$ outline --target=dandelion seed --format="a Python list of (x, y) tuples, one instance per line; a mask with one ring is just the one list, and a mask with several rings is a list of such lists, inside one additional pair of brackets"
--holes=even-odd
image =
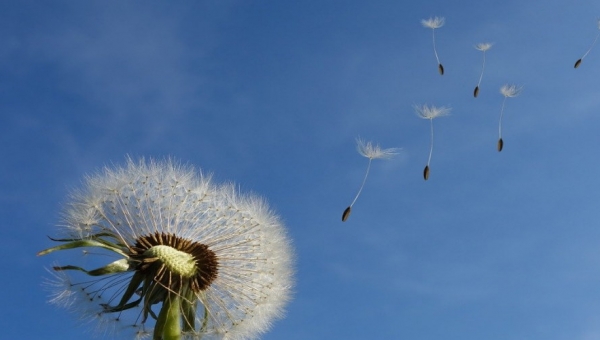
[(507, 98), (511, 97), (515, 97), (519, 95), (522, 89), (522, 86), (519, 87), (515, 85), (506, 84), (501, 87), (500, 92), (504, 97), (502, 104), (500, 116), (499, 121), (499, 139), (497, 145), (497, 149), (499, 152), (503, 150), (502, 127), (502, 121), (505, 103)]
[(440, 117), (445, 116), (449, 114), (452, 108), (442, 106), (442, 107), (429, 106), (426, 104), (421, 106), (415, 105), (414, 108), (417, 114), (421, 118), (430, 120), (430, 150), (428, 159), (426, 167), (424, 169), (423, 176), (426, 181), (429, 177), (430, 168), (430, 164), (432, 156), (434, 142), (434, 138), (433, 119)]
[[(102, 267), (91, 270), (72, 265), (52, 267), (56, 274), (50, 285), (53, 290), (51, 302), (70, 309), (84, 318), (96, 319), (116, 332), (132, 331), (137, 338), (152, 335), (152, 339), (253, 338), (267, 331), (273, 321), (281, 316), (292, 286), (292, 262), (291, 247), (283, 226), (264, 201), (254, 196), (243, 196), (231, 185), (218, 185), (193, 169), (175, 164), (171, 161), (136, 163), (129, 159), (126, 167), (110, 169), (88, 178), (83, 189), (75, 193), (64, 214), (65, 238), (55, 239), (60, 245), (41, 251), (38, 255), (76, 248), (95, 248), (86, 256), (109, 255), (118, 259)], [(86, 273), (92, 279), (80, 279)]]
[(344, 222), (349, 218), (351, 211), (351, 206), (350, 206), (346, 208), (343, 213), (342, 217), (342, 221)]
[[(589, 48), (580, 59), (578, 59), (574, 65), (574, 68), (578, 68), (582, 62), (585, 57), (589, 54), (595, 45), (600, 35), (600, 32), (598, 32), (593, 42)], [(600, 19), (598, 19), (597, 22), (597, 26), (600, 31)]]
[(437, 17), (432, 17), (428, 19), (425, 19), (421, 20), (422, 25), (427, 28), (431, 28), (432, 30), (432, 39), (434, 52), (438, 65), (438, 70), (441, 76), (442, 75), (444, 74), (444, 68), (439, 59), (436, 47), (435, 38), (435, 29), (439, 28), (443, 26), (445, 22), (445, 18), (443, 17), (439, 17), (435, 16)]
[(479, 89), (482, 79), (484, 71), (485, 65), (485, 52), (491, 48), (493, 44), (491, 43), (479, 43), (474, 47), (478, 50), (483, 52), (483, 58), (481, 71), (480, 75), (479, 80), (473, 94), (474, 94), (475, 99), (477, 97), (479, 93)]
[(363, 189), (367, 179), (370, 169), (371, 163), (373, 159), (388, 159), (392, 157), (401, 149), (395, 148), (381, 149), (379, 145), (374, 145), (370, 142), (366, 142), (359, 138), (357, 141), (357, 150), (360, 155), (369, 159), (367, 169), (361, 185), (354, 199), (350, 205), (344, 211), (342, 217), (342, 222), (346, 221), (349, 217), (353, 206), (357, 200), (361, 193)]
[(429, 165), (426, 165), (423, 172), (423, 176), (425, 180), (428, 180), (429, 176)]

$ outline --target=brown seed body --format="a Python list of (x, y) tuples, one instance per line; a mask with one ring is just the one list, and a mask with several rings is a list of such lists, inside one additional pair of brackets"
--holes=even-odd
[(475, 90), (474, 88), (474, 92), (473, 94), (476, 99), (478, 96), (479, 90), (479, 86), (476, 86)]
[(582, 59), (578, 59), (574, 65), (574, 68), (578, 68), (580, 65), (582, 61)]
[(425, 168), (424, 167), (423, 177), (424, 175), (424, 180), (428, 180), (429, 176), (429, 167), (427, 164)]
[(442, 64), (440, 63), (438, 66), (438, 70), (440, 74), (440, 75), (444, 75), (444, 68)]
[(498, 152), (502, 151), (503, 147), (503, 141), (501, 137), (498, 141), (497, 146), (497, 148)]
[(350, 215), (351, 211), (351, 207), (350, 206), (346, 208), (343, 213), (342, 218), (342, 222), (345, 222), (348, 218)]

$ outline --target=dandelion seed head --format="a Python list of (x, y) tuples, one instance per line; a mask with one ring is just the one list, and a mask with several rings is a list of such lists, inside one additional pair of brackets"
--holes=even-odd
[[(52, 289), (51, 302), (75, 312), (84, 319), (97, 321), (99, 327), (121, 333), (126, 327), (142, 338), (152, 333), (155, 321), (166, 295), (176, 296), (182, 300), (182, 335), (187, 338), (211, 337), (232, 339), (253, 338), (267, 331), (275, 320), (282, 317), (293, 287), (292, 268), (293, 256), (290, 243), (282, 224), (263, 199), (257, 196), (240, 194), (233, 184), (214, 184), (210, 177), (172, 161), (134, 161), (129, 159), (126, 166), (109, 168), (87, 178), (82, 189), (73, 194), (64, 212), (62, 229), (68, 236), (60, 241), (77, 241), (101, 248), (98, 252), (90, 253), (87, 258), (103, 253), (95, 259), (102, 262), (108, 254), (118, 260), (100, 269), (111, 275), (93, 276), (76, 275), (85, 270), (71, 270), (73, 266), (55, 267), (56, 274), (48, 286)], [(136, 277), (145, 278), (135, 285)]]
[(480, 51), (484, 52), (490, 49), (493, 45), (493, 43), (480, 43), (476, 45), (475, 44), (475, 49), (479, 50)]
[(442, 27), (445, 23), (445, 18), (443, 17), (439, 17), (435, 16), (437, 17), (430, 17), (429, 19), (425, 19), (421, 20), (422, 25), (425, 27), (429, 28), (434, 29)]
[(513, 84), (504, 84), (500, 89), (500, 93), (505, 97), (515, 97), (519, 95), (522, 89), (522, 86), (518, 86)]
[(427, 119), (433, 119), (439, 117), (445, 116), (449, 114), (452, 108), (444, 106), (438, 107), (431, 105), (423, 104), (425, 105), (414, 105), (415, 112), (420, 118)]
[(363, 156), (370, 159), (387, 159), (392, 157), (398, 154), (400, 148), (392, 148), (382, 149), (379, 145), (375, 144), (375, 145), (371, 142), (366, 142), (362, 139), (358, 138), (357, 141), (357, 151)]

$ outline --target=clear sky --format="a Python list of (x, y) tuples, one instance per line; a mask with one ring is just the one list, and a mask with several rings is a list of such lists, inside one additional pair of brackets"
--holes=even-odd
[[(600, 122), (600, 46), (595, 47), (576, 70), (573, 66), (597, 37), (600, 2), (591, 0), (509, 1), (196, 1), (187, 3), (106, 1), (3, 1), (0, 6), (0, 267), (4, 291), (0, 309), (1, 339), (82, 339), (91, 326), (78, 324), (74, 315), (50, 305), (41, 285), (54, 256), (36, 257), (36, 252), (53, 244), (46, 236), (56, 235), (62, 205), (85, 176), (109, 164), (123, 164), (127, 157), (173, 158), (213, 174), (216, 181), (234, 181), (242, 189), (265, 197), (286, 223), (297, 254), (295, 298), (288, 306), (286, 318), (277, 322), (264, 339), (342, 339), (583, 340), (600, 339), (600, 161), (598, 157)], [(356, 152), (357, 136), (387, 147), (402, 147), (400, 154), (391, 160), (373, 160), (370, 175), (348, 221), (341, 223), (341, 214), (355, 196), (369, 161)], [(412, 106), (424, 104), (453, 107), (450, 115), (435, 120), (435, 145), (428, 182), (421, 177), (429, 151), (429, 122), (417, 117)], [(503, 124), (504, 151), (497, 153), (498, 121), (503, 98), (498, 89), (507, 82), (523, 86), (522, 95), (506, 100)], [(420, 20), (443, 15), (447, 23), (436, 31), (437, 51), (446, 73), (439, 76), (430, 33)], [(473, 46), (485, 42), (495, 43), (486, 54), (486, 66), (478, 98), (472, 96), (481, 69), (482, 53)]]

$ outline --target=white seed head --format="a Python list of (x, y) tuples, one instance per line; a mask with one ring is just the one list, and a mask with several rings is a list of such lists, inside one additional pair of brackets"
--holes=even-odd
[(433, 119), (439, 117), (445, 116), (449, 114), (452, 108), (444, 106), (438, 107), (431, 105), (423, 104), (425, 105), (414, 105), (415, 111), (420, 118), (427, 119)]
[(392, 157), (398, 154), (399, 148), (395, 148), (381, 149), (379, 145), (373, 145), (372, 142), (366, 142), (358, 137), (357, 141), (357, 151), (363, 156), (370, 159), (387, 159)]
[(492, 43), (480, 43), (476, 45), (475, 44), (475, 49), (479, 50), (484, 52), (490, 49), (493, 45)]
[(445, 18), (443, 17), (439, 17), (435, 16), (437, 17), (430, 17), (429, 19), (425, 19), (421, 20), (422, 25), (425, 27), (433, 29), (439, 28), (443, 26), (445, 22)]
[[(198, 305), (195, 314), (195, 330), (183, 329), (185, 339), (214, 338), (241, 339), (254, 338), (268, 330), (274, 320), (282, 317), (285, 305), (289, 301), (293, 284), (293, 254), (289, 240), (279, 219), (269, 208), (266, 202), (257, 196), (239, 194), (233, 184), (220, 185), (212, 183), (210, 176), (205, 176), (190, 167), (179, 165), (171, 161), (133, 161), (129, 159), (125, 167), (108, 168), (98, 174), (88, 177), (83, 188), (74, 194), (65, 211), (63, 227), (72, 239), (97, 240), (99, 235), (112, 235), (125, 254), (145, 235), (170, 235), (205, 246), (216, 256), (218, 272), (210, 283), (200, 291), (186, 290), (192, 294), (182, 298)], [(123, 283), (132, 278), (133, 269), (92, 281), (86, 276), (87, 284), (83, 285), (74, 279), (78, 271), (59, 271), (52, 283), (52, 302), (73, 310), (84, 317), (108, 320), (114, 324), (130, 315), (129, 329), (135, 329), (137, 336), (151, 334), (154, 319), (143, 314), (146, 308), (152, 307), (157, 315), (160, 304), (145, 307), (143, 300), (138, 307), (113, 312), (125, 289)], [(189, 269), (189, 256), (169, 249), (155, 249), (142, 255), (164, 261), (183, 273), (183, 279), (195, 273)], [(132, 266), (139, 265), (135, 258), (124, 256)], [(159, 299), (158, 295), (147, 294), (152, 298)]]
[(519, 95), (522, 89), (522, 86), (518, 86), (513, 84), (504, 84), (500, 89), (500, 93), (505, 97), (515, 97)]

